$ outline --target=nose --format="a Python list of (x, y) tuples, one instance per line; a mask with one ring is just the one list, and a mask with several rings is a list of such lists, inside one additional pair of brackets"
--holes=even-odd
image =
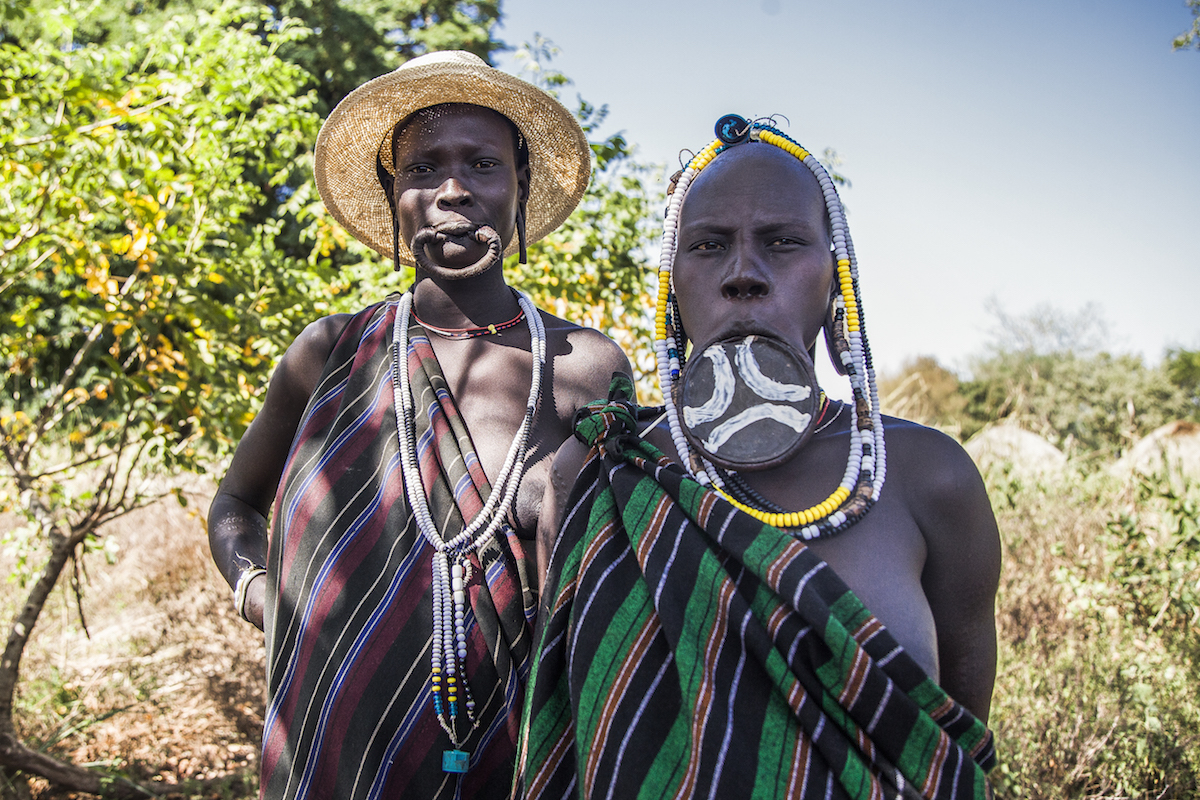
[(723, 279), (721, 286), (722, 296), (727, 299), (736, 300), (751, 299), (765, 297), (770, 293), (770, 285), (762, 268), (752, 256), (739, 254), (734, 259), (730, 269)]
[(471, 205), (473, 201), (471, 193), (457, 177), (448, 177), (441, 185), (438, 190), (437, 201), (439, 208), (450, 209)]

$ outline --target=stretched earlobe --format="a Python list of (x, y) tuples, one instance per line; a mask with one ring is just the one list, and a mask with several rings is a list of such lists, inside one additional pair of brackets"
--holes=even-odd
[(518, 207), (516, 221), (516, 225), (519, 247), (519, 264), (527, 264), (526, 220), (526, 214), (525, 203), (521, 202)]
[(850, 348), (843, 329), (844, 310), (836, 294), (830, 301), (823, 327), (827, 350), (830, 360), (837, 374), (844, 376), (848, 374), (848, 365)]
[[(393, 228), (393, 247), (394, 271), (398, 272), (402, 269), (399, 257), (399, 234), (400, 230), (399, 221), (395, 205), (394, 190), (394, 177), (384, 165), (379, 152), (376, 153), (376, 172), (380, 185), (387, 200), (389, 211), (391, 215)], [(394, 144), (395, 132), (393, 132), (393, 148)]]
[(402, 268), (399, 256), (399, 241), (400, 229), (399, 222), (393, 206), (392, 216), (393, 218), (393, 240), (394, 272), (400, 272)]

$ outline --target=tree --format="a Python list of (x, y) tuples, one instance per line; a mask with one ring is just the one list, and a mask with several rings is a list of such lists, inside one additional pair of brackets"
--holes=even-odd
[[(415, 56), (440, 49), (464, 49), (487, 60), (504, 46), (491, 35), (499, 16), (499, 0), (283, 0), (255, 3), (243, 0), (248, 13), (258, 19), (259, 34), (265, 34), (290, 20), (313, 32), (311, 36), (279, 43), (276, 56), (303, 69), (318, 92), (316, 110), (324, 117), (349, 92), (367, 80), (389, 71)], [(180, 14), (188, 15), (200, 10), (212, 12), (222, 5), (222, 0), (117, 0), (91, 4), (70, 22), (70, 38), (74, 46), (137, 46), (147, 30), (157, 30)], [(2, 38), (18, 40), (53, 39), (61, 32), (52, 19), (61, 5), (57, 0), (20, 0), (37, 12), (4, 25)]]
[(1191, 48), (1200, 49), (1200, 0), (1187, 0), (1187, 4), (1193, 16), (1191, 28), (1174, 39), (1173, 44), (1173, 50), (1193, 49)]
[(1177, 348), (1172, 348), (1167, 351), (1165, 362), (1166, 373), (1170, 382), (1182, 390), (1190, 408), (1189, 419), (1200, 420), (1200, 351)]
[(1118, 454), (1156, 427), (1189, 414), (1185, 393), (1169, 379), (1163, 366), (1147, 366), (1139, 355), (1110, 354), (1103, 349), (1105, 324), (1097, 309), (1089, 305), (1074, 315), (1043, 305), (1026, 316), (1012, 317), (993, 303), (990, 310), (1000, 323), (988, 354), (977, 359), (972, 366), (972, 379), (961, 384), (966, 403), (963, 435), (968, 437), (989, 423), (1008, 418), (1053, 442), (1064, 450)]
[[(309, 271), (292, 270), (274, 244), (287, 215), (297, 219), (312, 197), (299, 190), (282, 199), (272, 193), (307, 156), (319, 123), (304, 71), (279, 59), (276, 49), (307, 34), (302, 27), (286, 20), (262, 38), (263, 17), (223, 6), (213, 13), (181, 15), (146, 34), (141, 46), (63, 46), (63, 38), (0, 43), (0, 238), (0, 454), (0, 510), (20, 512), (29, 523), (9, 538), (22, 547), (28, 600), (13, 618), (0, 667), (0, 765), (48, 777), (65, 789), (136, 796), (145, 790), (54, 759), (21, 742), (12, 716), (21, 658), (46, 600), (68, 562), (79, 560), (103, 523), (156, 499), (168, 489), (149, 475), (199, 469), (237, 440), (261, 392), (264, 374), (280, 349), (278, 332), (294, 325), (329, 288), (318, 262)], [(334, 234), (326, 221), (309, 215), (303, 232), (317, 253)], [(247, 225), (264, 205), (281, 211)], [(55, 23), (68, 35), (71, 21), (64, 12)]]
[(897, 374), (882, 376), (879, 382), (882, 406), (885, 413), (936, 427), (952, 435), (961, 435), (962, 415), (967, 399), (961, 394), (959, 378), (931, 356), (922, 356), (906, 362)]

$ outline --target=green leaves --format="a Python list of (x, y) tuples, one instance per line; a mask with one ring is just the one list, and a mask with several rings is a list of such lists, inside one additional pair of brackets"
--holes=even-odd
[[(44, 40), (0, 47), (0, 206), (9, 211), (0, 218), (0, 381), (0, 443), (17, 484), (47, 490), (82, 467), (91, 470), (129, 458), (150, 458), (169, 469), (200, 469), (205, 459), (226, 453), (240, 436), (264, 389), (271, 365), (295, 330), (296, 310), (329, 293), (318, 276), (276, 280), (298, 265), (276, 247), (280, 231), (297, 217), (296, 207), (276, 200), (289, 183), (308, 183), (309, 149), (320, 124), (305, 72), (272, 54), (280, 41), (295, 43), (308, 33), (291, 20), (278, 21), (264, 34), (265, 11), (249, 15), (228, 4), (211, 13), (178, 15), (134, 45), (63, 47)], [(95, 497), (75, 499), (86, 506), (99, 501)]]

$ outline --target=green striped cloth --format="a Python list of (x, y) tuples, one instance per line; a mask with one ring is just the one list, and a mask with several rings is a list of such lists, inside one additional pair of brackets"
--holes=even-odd
[(637, 437), (628, 381), (615, 384), (609, 402), (590, 405), (575, 434), (594, 447), (572, 493), (542, 595), (537, 654), (527, 690), (517, 782), (517, 795), (530, 798), (597, 797), (989, 798), (991, 793), (984, 773), (995, 763), (991, 732), (931, 680), (834, 572), (800, 541), (741, 512), (693, 480), (657, 450)]

